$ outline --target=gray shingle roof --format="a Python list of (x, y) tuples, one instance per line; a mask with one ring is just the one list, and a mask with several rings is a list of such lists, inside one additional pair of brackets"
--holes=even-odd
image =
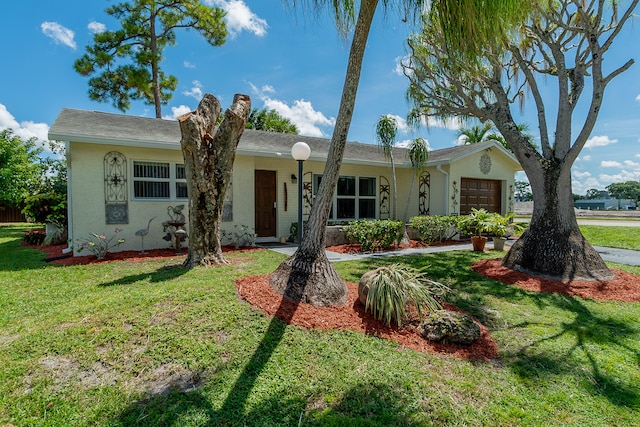
[[(56, 140), (121, 145), (180, 150), (181, 131), (177, 121), (65, 108), (59, 114), (49, 131), (49, 139)], [(290, 156), (290, 149), (295, 142), (305, 141), (311, 148), (311, 160), (327, 160), (330, 139), (319, 138), (246, 129), (243, 133), (236, 154), (273, 157), (280, 155)], [(354, 142), (347, 142), (342, 163), (369, 164), (388, 164), (383, 155), (382, 151), (377, 145)], [(454, 147), (431, 151), (429, 155), (429, 165), (445, 164), (479, 151), (494, 143), (493, 142)], [(394, 158), (398, 167), (410, 167), (406, 149), (397, 147), (394, 151)]]

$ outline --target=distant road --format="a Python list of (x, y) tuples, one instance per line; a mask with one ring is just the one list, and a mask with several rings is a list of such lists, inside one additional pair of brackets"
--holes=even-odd
[(640, 227), (640, 220), (611, 219), (600, 220), (596, 219), (588, 219), (578, 218), (577, 220), (579, 225), (584, 225), (607, 226), (630, 227)]

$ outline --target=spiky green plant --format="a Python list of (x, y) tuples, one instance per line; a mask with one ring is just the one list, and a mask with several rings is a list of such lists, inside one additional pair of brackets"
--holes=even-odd
[(378, 268), (370, 281), (365, 307), (365, 311), (370, 311), (377, 320), (381, 320), (389, 327), (393, 320), (400, 328), (407, 317), (407, 310), (410, 305), (414, 306), (419, 317), (422, 318), (424, 313), (430, 312), (441, 308), (440, 297), (449, 290), (445, 285), (427, 278), (424, 268), (419, 270), (405, 265), (395, 264)]

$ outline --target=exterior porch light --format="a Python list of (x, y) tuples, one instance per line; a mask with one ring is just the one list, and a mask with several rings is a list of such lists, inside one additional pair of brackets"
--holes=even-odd
[(304, 142), (296, 142), (291, 149), (291, 154), (294, 160), (298, 161), (298, 234), (297, 239), (299, 244), (301, 243), (303, 232), (303, 209), (302, 205), (303, 189), (303, 162), (309, 158), (311, 153), (309, 145)]

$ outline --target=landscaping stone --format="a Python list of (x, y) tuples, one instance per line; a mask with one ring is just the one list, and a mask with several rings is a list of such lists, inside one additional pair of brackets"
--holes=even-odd
[(381, 268), (377, 268), (377, 269), (366, 272), (361, 278), (358, 285), (358, 292), (359, 300), (362, 305), (366, 307), (366, 302), (370, 286), (370, 283), (373, 277), (378, 273)]
[(420, 328), (422, 332), (422, 336), (428, 340), (440, 342), (440, 341), (462, 345), (470, 345), (480, 338), (481, 334), (480, 328), (469, 315), (447, 310), (436, 310), (428, 315), (422, 322)]

